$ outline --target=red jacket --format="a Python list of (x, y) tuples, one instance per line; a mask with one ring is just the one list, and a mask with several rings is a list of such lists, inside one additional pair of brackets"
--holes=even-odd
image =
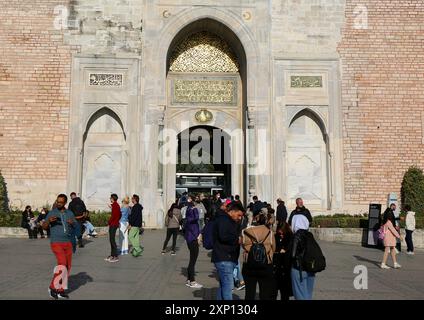
[(110, 218), (108, 222), (108, 225), (112, 227), (119, 227), (119, 222), (121, 218), (121, 213), (119, 204), (117, 202), (113, 202), (112, 207), (112, 213)]

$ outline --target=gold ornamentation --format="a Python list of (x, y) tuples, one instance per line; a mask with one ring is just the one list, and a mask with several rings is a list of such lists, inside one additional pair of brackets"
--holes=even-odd
[(164, 10), (163, 13), (163, 17), (166, 18), (170, 17), (171, 15), (171, 14), (168, 10)]
[(218, 72), (235, 73), (239, 71), (239, 65), (235, 55), (226, 42), (217, 35), (204, 31), (187, 36), (171, 53), (170, 66), (169, 70), (172, 72)]
[(318, 87), (318, 88), (323, 86), (322, 81), (322, 76), (291, 76), (291, 88), (309, 88)]
[(249, 20), (251, 19), (251, 13), (248, 11), (247, 11), (242, 14), (242, 15), (244, 19), (248, 21)]
[(185, 80), (177, 79), (173, 81), (173, 104), (184, 104), (189, 103), (189, 104), (222, 105), (237, 105), (237, 79), (221, 80)]
[(209, 110), (205, 109), (201, 109), (200, 111), (196, 112), (195, 117), (196, 120), (201, 123), (205, 123), (209, 122), (213, 120), (213, 115)]

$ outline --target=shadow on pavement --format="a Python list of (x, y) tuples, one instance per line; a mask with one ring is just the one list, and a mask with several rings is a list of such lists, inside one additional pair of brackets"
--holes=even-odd
[(381, 262), (373, 260), (368, 259), (360, 256), (354, 255), (353, 257), (357, 259), (359, 261), (366, 262), (376, 265), (378, 267), (379, 267)]
[(93, 282), (93, 278), (90, 276), (85, 272), (80, 272), (80, 273), (73, 275), (70, 276), (68, 280), (69, 286), (69, 291), (71, 292), (75, 291), (81, 287), (89, 282)]
[[(193, 297), (198, 298), (200, 298), (204, 300), (216, 300), (217, 288), (201, 288), (201, 289), (193, 291)], [(234, 294), (233, 295), (233, 300), (240, 300), (242, 299), (238, 296)]]

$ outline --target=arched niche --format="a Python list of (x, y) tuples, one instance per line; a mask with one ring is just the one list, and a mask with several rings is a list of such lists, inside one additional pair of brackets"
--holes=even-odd
[(319, 210), (327, 210), (329, 201), (328, 196), (329, 175), (328, 164), (328, 138), (325, 125), (319, 116), (309, 109), (303, 109), (294, 116), (290, 123), (288, 130), (287, 140), (286, 144), (287, 148), (287, 184), (288, 196), (290, 203), (294, 203), (295, 199), (299, 197), (304, 199), (306, 206)]
[(83, 151), (82, 190), (82, 197), (90, 210), (101, 210), (106, 209), (109, 201), (110, 194), (115, 193), (120, 197), (126, 194), (125, 185), (126, 168), (127, 164), (125, 148), (126, 144), (126, 137), (121, 120), (113, 111), (107, 108), (103, 108), (93, 114), (89, 120), (83, 138)]

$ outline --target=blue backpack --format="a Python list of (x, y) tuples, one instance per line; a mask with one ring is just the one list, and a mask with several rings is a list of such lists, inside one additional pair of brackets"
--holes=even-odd
[(209, 221), (204, 227), (202, 231), (203, 247), (207, 250), (209, 250), (213, 249), (213, 237), (214, 225), (214, 221)]

